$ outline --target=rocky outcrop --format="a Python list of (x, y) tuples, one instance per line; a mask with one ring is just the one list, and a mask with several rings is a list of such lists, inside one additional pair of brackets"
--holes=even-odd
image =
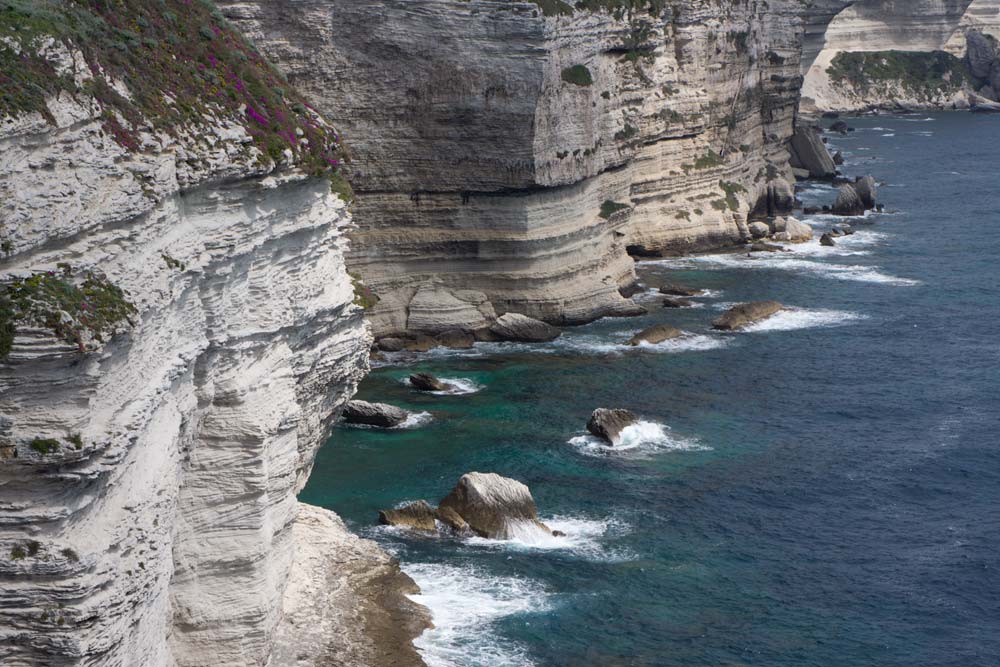
[(397, 526), (431, 532), (436, 532), (435, 511), (425, 500), (408, 503), (396, 509), (379, 511), (379, 522), (384, 525)]
[[(793, 0), (773, 0), (769, 3), (679, 2), (662, 11), (635, 2), (629, 11), (574, 7), (574, 3), (437, 0), (390, 0), (382, 3), (303, 0), (292, 7), (278, 0), (228, 0), (219, 4), (351, 138), (359, 225), (348, 261), (382, 299), (369, 313), (378, 336), (447, 325), (473, 328), (490, 310), (523, 314), (555, 324), (581, 323), (605, 315), (634, 314), (635, 308), (618, 290), (636, 281), (629, 255), (673, 254), (733, 244), (746, 236), (746, 216), (776, 181), (791, 181), (786, 150), (798, 97), (800, 35), (808, 7)], [(487, 300), (472, 304), (461, 292), (472, 290)]]
[(345, 404), (342, 415), (343, 420), (347, 423), (368, 425), (389, 428), (397, 426), (405, 422), (409, 415), (407, 411), (397, 407), (383, 403), (372, 403), (360, 400), (351, 400)]
[(630, 411), (622, 409), (614, 409), (598, 408), (592, 414), (587, 424), (587, 430), (593, 435), (612, 445), (618, 444), (622, 430), (639, 421), (639, 417)]
[(521, 482), (492, 473), (471, 472), (462, 476), (453, 490), (440, 502), (439, 510), (451, 510), (465, 521), (469, 528), (481, 536), (496, 539), (509, 539), (515, 524), (531, 524), (550, 532), (538, 519), (536, 505), (528, 487)]
[(813, 178), (826, 179), (833, 178), (836, 174), (836, 166), (818, 132), (810, 127), (797, 127), (790, 141), (792, 167), (804, 171), (806, 175)]
[(759, 301), (736, 305), (728, 310), (721, 316), (713, 321), (713, 328), (726, 331), (732, 331), (741, 329), (749, 325), (763, 320), (782, 310), (783, 306), (775, 301)]
[(519, 342), (548, 342), (556, 339), (561, 335), (561, 331), (557, 328), (546, 323), (526, 316), (513, 313), (506, 313), (495, 321), (489, 330), (501, 340)]
[(683, 335), (682, 331), (669, 325), (659, 324), (645, 329), (634, 335), (629, 341), (629, 346), (637, 346), (643, 343), (650, 344), (657, 344)]
[[(146, 16), (143, 3), (95, 9), (101, 3), (44, 3), (43, 9), (87, 14), (88, 42), (73, 32), (81, 21), (43, 22), (24, 19), (20, 41), (5, 37), (0, 44), (0, 70), (20, 73), (0, 97), (0, 226), (4, 255), (0, 285), (0, 555), (0, 663), (24, 665), (263, 665), (275, 654), (276, 641), (295, 646), (310, 629), (334, 628), (368, 577), (395, 576), (386, 555), (349, 537), (333, 517), (309, 521), (296, 499), (311, 470), (315, 452), (364, 373), (370, 340), (344, 260), (350, 219), (345, 202), (331, 192), (331, 164), (338, 159), (336, 134), (286, 85), (279, 97), (276, 74), (203, 4), (168, 0)], [(321, 580), (352, 583), (321, 594), (340, 603), (310, 608), (311, 625), (289, 625), (311, 600), (290, 593), (291, 583)], [(340, 640), (352, 643), (341, 664), (373, 651), (354, 627), (343, 634), (309, 638), (316, 654), (337, 663)], [(339, 568), (348, 553), (303, 552), (304, 537), (357, 549), (349, 569)], [(130, 48), (121, 32), (105, 26), (104, 10), (144, 32)], [(182, 51), (160, 34), (163, 10), (173, 12)], [(208, 50), (217, 58), (216, 69), (197, 70)], [(149, 91), (174, 91), (169, 99), (143, 97)], [(158, 41), (157, 50), (141, 47), (141, 39)], [(239, 62), (241, 85), (229, 78)], [(253, 87), (253, 110), (242, 94)]]
[[(847, 111), (879, 106), (887, 108), (950, 108), (965, 101), (968, 91), (983, 85), (970, 80), (962, 61), (967, 33), (976, 29), (1000, 35), (1000, 3), (994, 0), (915, 0), (906, 3), (889, 0), (860, 0), (844, 4), (812, 43), (821, 45), (815, 56), (803, 58), (803, 109), (809, 111), (829, 109)], [(835, 3), (827, 3), (827, 9), (836, 9)]]
[(658, 289), (659, 293), (672, 296), (691, 297), (699, 296), (704, 294), (704, 290), (698, 289), (675, 283), (663, 283)]
[(451, 386), (432, 375), (423, 373), (417, 373), (409, 376), (409, 382), (410, 386), (419, 391), (445, 391), (450, 390)]
[(422, 667), (424, 663), (410, 641), (432, 625), (429, 612), (406, 596), (420, 592), (412, 580), (400, 571), (399, 563), (371, 541), (354, 536), (334, 513), (300, 503), (291, 534), (297, 547), (283, 599), (284, 618), (273, 638), (269, 665), (276, 667), (308, 664), (395, 667)]

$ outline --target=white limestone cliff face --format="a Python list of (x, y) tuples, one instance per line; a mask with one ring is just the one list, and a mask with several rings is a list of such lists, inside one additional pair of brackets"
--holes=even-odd
[(816, 56), (803, 59), (802, 109), (811, 112), (827, 110), (850, 111), (876, 106), (891, 107), (898, 103), (908, 108), (951, 108), (957, 100), (965, 100), (970, 87), (949, 74), (941, 84), (928, 89), (920, 82), (904, 79), (873, 80), (869, 77), (864, 86), (854, 86), (842, 80), (832, 79), (828, 71), (837, 55), (893, 51), (926, 53), (944, 51), (958, 57), (964, 56), (966, 31), (975, 28), (990, 33), (1000, 29), (1000, 4), (995, 0), (914, 0), (904, 3), (891, 0), (859, 0), (842, 9), (810, 41)]
[[(54, 123), (37, 113), (0, 118), (0, 223), (9, 253), (2, 264), (4, 280), (41, 271), (97, 272), (122, 289), (136, 308), (132, 325), (84, 354), (44, 326), (19, 326), (11, 352), (0, 364), (0, 663), (7, 665), (263, 665), (280, 636), (294, 643), (297, 630), (281, 620), (296, 616), (296, 599), (286, 597), (289, 579), (321, 585), (343, 574), (340, 552), (304, 557), (295, 541), (303, 535), (338, 545), (356, 540), (333, 517), (300, 530), (297, 496), (331, 423), (366, 371), (369, 335), (344, 265), (351, 222), (345, 203), (331, 193), (329, 182), (262, 159), (239, 123), (205, 117), (196, 135), (144, 130), (141, 151), (126, 150), (102, 126), (105, 117), (92, 97), (63, 95), (47, 101)], [(354, 545), (354, 569), (367, 565), (388, 577), (399, 575), (397, 566), (373, 546)], [(59, 59), (68, 74), (86, 75), (67, 51)], [(335, 631), (342, 609), (316, 619)], [(387, 604), (402, 604), (401, 597), (382, 592)]]
[[(469, 315), (456, 323), (474, 329), (483, 312), (519, 312), (555, 323), (581, 323), (599, 316), (629, 314), (637, 309), (617, 291), (635, 279), (629, 254), (668, 254), (729, 245), (746, 236), (746, 216), (771, 185), (790, 179), (786, 151), (798, 98), (804, 7), (800, 2), (735, 3), (718, 0), (674, 3), (657, 16), (648, 12), (571, 11), (567, 15), (545, 16), (534, 3), (479, 0), (303, 0), (292, 5), (274, 0), (227, 0), (219, 5), (350, 139), (359, 223), (348, 261), (382, 299), (370, 317), (377, 335), (420, 329), (411, 319), (427, 322), (427, 290), (440, 294), (441, 309)], [(584, 78), (573, 82), (572, 67)]]

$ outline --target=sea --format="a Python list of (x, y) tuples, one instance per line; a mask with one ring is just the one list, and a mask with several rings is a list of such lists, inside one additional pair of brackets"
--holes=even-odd
[[(776, 254), (713, 254), (640, 262), (649, 315), (573, 327), (551, 344), (480, 343), (472, 350), (396, 357), (372, 370), (357, 397), (404, 406), (416, 415), (405, 427), (387, 430), (337, 426), (299, 499), (335, 510), (356, 533), (381, 543), (423, 590), (413, 598), (432, 610), (435, 626), (415, 641), (430, 667), (582, 666), (969, 667), (1000, 665), (1000, 159), (1000, 117), (957, 112), (849, 118), (855, 131), (828, 139), (846, 157), (845, 175), (875, 175), (885, 212), (847, 220), (856, 232), (825, 248), (816, 240)], [(510, 540), (424, 536), (377, 525), (377, 511), (414, 500), (439, 501), (468, 471), (495, 472), (529, 485), (544, 523), (567, 534), (558, 538), (527, 531)], [(712, 332), (710, 322), (734, 302), (779, 300), (788, 310), (741, 333)], [(612, 450), (585, 434), (588, 417), (597, 407), (628, 408), (643, 419)], [(655, 291), (665, 281), (706, 290), (691, 309), (661, 309)], [(686, 331), (680, 339), (634, 349), (624, 343), (639, 330), (661, 322)], [(457, 385), (451, 394), (428, 394), (411, 391), (405, 378), (414, 371), (433, 373)], [(803, 186), (798, 196), (808, 205), (832, 203), (837, 191), (826, 183)], [(845, 219), (800, 215), (819, 235)]]

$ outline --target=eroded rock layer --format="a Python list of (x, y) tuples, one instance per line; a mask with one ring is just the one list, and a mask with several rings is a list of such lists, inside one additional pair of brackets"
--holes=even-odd
[[(111, 61), (54, 23), (57, 40), (42, 34), (0, 42), (4, 71), (18, 74), (13, 86), (6, 80), (0, 115), (0, 229), (5, 254), (0, 292), (0, 663), (7, 665), (249, 665), (266, 663), (277, 637), (295, 636), (282, 622), (283, 600), (296, 557), (296, 499), (330, 424), (365, 372), (370, 341), (344, 261), (350, 217), (328, 178), (303, 173), (310, 147), (300, 142), (332, 137), (331, 130), (286, 90), (282, 102), (265, 90), (254, 92), (255, 117), (237, 95), (263, 82), (265, 69), (250, 52), (235, 56), (241, 38), (212, 21), (203, 5), (176, 4), (171, 31), (186, 29), (177, 17), (197, 17), (184, 51), (159, 53), (178, 68), (156, 86), (181, 104), (184, 67), (215, 66), (214, 77), (190, 78), (191, 86), (233, 84), (224, 102), (184, 108), (185, 121), (158, 98), (143, 99), (133, 68), (158, 54)], [(128, 19), (155, 31), (163, 4), (152, 3), (150, 13)], [(31, 27), (68, 6), (38, 3)], [(117, 10), (68, 27), (109, 25), (123, 16)], [(299, 131), (272, 136), (280, 115)], [(205, 59), (189, 62), (192, 45), (207, 44)], [(343, 541), (343, 527), (327, 523), (331, 537)]]
[(477, 313), (515, 311), (556, 323), (574, 323), (635, 310), (617, 290), (635, 279), (629, 254), (679, 253), (728, 245), (746, 236), (746, 216), (772, 183), (789, 178), (786, 147), (798, 98), (804, 5), (797, 2), (631, 2), (632, 9), (607, 10), (600, 2), (576, 11), (567, 4), (487, 1), (431, 0), (306, 0), (291, 7), (275, 0), (221, 2), (227, 16), (241, 26), (351, 139), (359, 226), (348, 262), (382, 298), (371, 317), (378, 335), (421, 329), (410, 318), (427, 319), (426, 298), (413, 302), (429, 288), (452, 295), (441, 299), (442, 308), (457, 313), (454, 301), (478, 302), (469, 322), (448, 322), (474, 328)]

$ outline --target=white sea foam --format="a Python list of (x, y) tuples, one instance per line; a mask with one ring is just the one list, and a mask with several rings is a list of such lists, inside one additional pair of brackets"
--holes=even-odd
[[(447, 390), (426, 392), (436, 395), (462, 395), (475, 393), (482, 390), (485, 387), (473, 380), (465, 378), (458, 378), (440, 377), (439, 379), (444, 383), (450, 387)], [(401, 382), (408, 386), (412, 386), (408, 378), (404, 378)]]
[(745, 327), (742, 331), (753, 333), (779, 331), (785, 331), (812, 328), (843, 326), (861, 320), (868, 319), (864, 315), (846, 311), (790, 308), (781, 311), (766, 319)]
[(886, 133), (881, 135), (883, 137), (894, 137), (896, 136), (895, 133)]
[(432, 612), (434, 628), (427, 630), (413, 642), (429, 667), (526, 667), (533, 664), (523, 646), (497, 635), (491, 626), (504, 617), (544, 612), (551, 608), (550, 598), (540, 583), (525, 578), (495, 576), (469, 566), (422, 563), (405, 564), (403, 569), (421, 588), (420, 594), (410, 596), (414, 601), (427, 607)]
[(590, 456), (647, 455), (662, 451), (705, 451), (710, 449), (696, 440), (673, 435), (668, 426), (653, 421), (640, 421), (623, 429), (616, 444), (612, 446), (590, 434), (577, 435), (567, 442), (575, 447), (583, 454)]
[(418, 428), (427, 424), (434, 420), (430, 412), (411, 412), (403, 422), (392, 428), (401, 430)]
[(633, 559), (634, 555), (629, 552), (610, 548), (603, 543), (607, 537), (626, 533), (631, 529), (628, 525), (614, 519), (595, 520), (575, 517), (554, 516), (550, 518), (540, 517), (541, 521), (551, 529), (565, 534), (560, 537), (550, 534), (532, 522), (518, 522), (509, 526), (510, 538), (505, 540), (489, 539), (476, 536), (463, 538), (464, 545), (474, 549), (521, 551), (561, 551), (572, 557), (590, 561), (611, 562), (621, 562)]
[(829, 263), (796, 257), (795, 253), (754, 253), (751, 257), (741, 254), (727, 254), (698, 256), (660, 261), (665, 263), (669, 262), (676, 268), (762, 269), (781, 270), (812, 274), (819, 277), (837, 280), (876, 283), (897, 286), (907, 286), (920, 285), (919, 281), (894, 276), (881, 272), (877, 266), (867, 266)]

